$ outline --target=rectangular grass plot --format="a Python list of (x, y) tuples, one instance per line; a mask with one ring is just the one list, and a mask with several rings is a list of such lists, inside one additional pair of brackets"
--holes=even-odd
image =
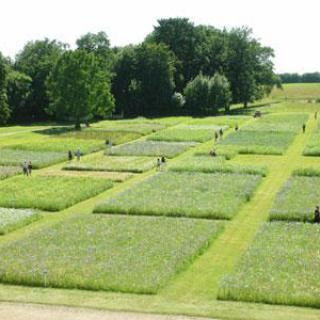
[(220, 285), (219, 298), (225, 300), (230, 300), (279, 304), (319, 307), (320, 303), (320, 275), (319, 271), (320, 259), (319, 249), (320, 235), (320, 225), (297, 223), (273, 222), (264, 225), (232, 274), (224, 278)]
[(0, 165), (7, 166), (21, 166), (26, 161), (32, 161), (33, 167), (36, 168), (40, 168), (48, 166), (56, 163), (61, 162), (67, 159), (67, 154), (59, 152), (44, 152), (25, 150), (1, 149), (0, 150)]
[(195, 143), (179, 142), (169, 142), (147, 141), (139, 141), (118, 146), (117, 146), (106, 152), (110, 155), (135, 156), (152, 156), (156, 157), (163, 156), (170, 158), (172, 158), (180, 154), (190, 148), (196, 145)]
[(0, 166), (0, 180), (5, 179), (12, 176), (16, 175), (22, 172), (21, 168), (20, 168), (17, 166)]
[(231, 219), (238, 211), (241, 205), (249, 200), (258, 184), (263, 179), (259, 176), (238, 174), (207, 174), (198, 172), (194, 173), (187, 173), (165, 172), (152, 177), (100, 204), (95, 208), (95, 212), (106, 213), (120, 213), (146, 215), (185, 216), (203, 218), (208, 218)]
[(64, 168), (64, 170), (85, 171), (109, 171), (124, 172), (141, 173), (148, 170), (153, 168), (156, 164), (156, 160), (151, 157), (142, 157), (130, 156), (132, 157), (120, 156), (113, 157), (111, 156), (107, 156), (103, 154), (97, 154), (82, 159), (79, 163), (75, 161), (70, 164), (67, 164)]
[(18, 176), (10, 179), (1, 181), (0, 184), (0, 207), (15, 208), (31, 208), (40, 209), (48, 211), (59, 211), (96, 195), (112, 187), (112, 182), (108, 180), (104, 179), (77, 177), (36, 176), (32, 177)]
[(10, 209), (4, 208), (0, 208), (0, 235), (3, 235), (7, 233), (27, 225), (40, 218), (40, 216), (36, 213), (30, 210)]
[(313, 213), (316, 205), (320, 205), (320, 177), (316, 177), (294, 176), (289, 179), (277, 195), (272, 208), (270, 211), (270, 220), (275, 220), (307, 221), (313, 221), (314, 216)]
[(102, 215), (87, 215), (69, 220), (46, 229), (38, 231), (23, 239), (1, 247), (0, 252), (1, 259), (0, 278), (1, 282), (39, 286), (44, 286), (43, 270), (47, 270), (47, 285), (52, 287), (75, 288), (98, 290), (108, 290), (135, 293), (155, 293), (205, 249), (224, 226), (221, 222), (177, 218), (112, 216)]

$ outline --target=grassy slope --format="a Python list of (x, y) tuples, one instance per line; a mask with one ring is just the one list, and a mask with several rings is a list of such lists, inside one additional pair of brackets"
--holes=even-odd
[[(233, 267), (254, 236), (258, 228), (267, 217), (267, 212), (276, 193), (288, 176), (293, 168), (299, 167), (299, 155), (309, 135), (300, 134), (289, 149), (285, 157), (276, 157), (277, 161), (266, 161), (273, 173), (265, 179), (252, 201), (242, 209), (234, 222), (229, 224), (226, 230), (210, 249), (184, 273), (171, 283), (170, 287), (157, 296), (130, 295), (102, 292), (91, 292), (75, 290), (62, 290), (56, 289), (30, 288), (15, 286), (0, 285), (0, 301), (14, 301), (81, 306), (96, 308), (103, 308), (115, 310), (125, 310), (145, 312), (196, 315), (215, 317), (227, 319), (270, 319), (271, 313), (273, 319), (319, 319), (320, 311), (313, 309), (282, 306), (272, 306), (260, 304), (216, 301), (215, 298), (220, 278)], [(26, 228), (14, 232), (0, 239), (0, 244), (21, 238), (39, 229), (78, 214), (89, 214), (97, 202), (112, 196), (125, 189), (143, 180), (156, 172), (152, 170), (127, 181), (95, 197), (54, 215), (50, 215)], [(196, 151), (192, 149), (178, 158), (188, 156)], [(212, 279), (213, 269), (219, 272)], [(198, 270), (204, 270), (203, 274), (194, 274)], [(213, 287), (208, 291), (209, 285)], [(311, 123), (307, 126), (311, 128)]]

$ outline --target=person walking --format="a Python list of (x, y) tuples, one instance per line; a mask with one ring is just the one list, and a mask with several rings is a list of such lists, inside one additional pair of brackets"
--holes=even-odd
[(219, 137), (218, 133), (219, 132), (215, 131), (215, 141), (217, 141)]
[(160, 171), (161, 169), (161, 162), (160, 158), (157, 158), (157, 171)]
[(163, 155), (161, 158), (161, 170), (163, 170), (166, 164), (166, 159)]
[(303, 133), (305, 133), (306, 129), (306, 125), (307, 124), (303, 123), (302, 128)]
[(77, 161), (79, 162), (81, 157), (81, 153), (79, 148), (76, 153)]
[(316, 206), (316, 208), (314, 212), (314, 223), (315, 223), (319, 224), (320, 222), (320, 211), (319, 206)]
[(71, 162), (73, 158), (73, 155), (71, 150), (69, 150), (68, 153), (68, 161)]
[(224, 129), (220, 128), (219, 133), (221, 140), (223, 136), (223, 130)]
[(29, 161), (28, 164), (28, 169), (27, 167), (28, 171), (28, 175), (31, 176), (32, 174), (33, 166), (31, 161)]
[(27, 161), (24, 161), (22, 168), (23, 166), (23, 174), (27, 176), (28, 176), (28, 166)]

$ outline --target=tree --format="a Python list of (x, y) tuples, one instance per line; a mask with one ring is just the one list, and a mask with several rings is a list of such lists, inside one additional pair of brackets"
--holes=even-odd
[(68, 51), (63, 54), (52, 71), (48, 79), (47, 83), (50, 100), (48, 111), (58, 119), (66, 119), (74, 121), (76, 129), (81, 129), (81, 121), (86, 123), (96, 117), (104, 117), (112, 112), (114, 107), (114, 100), (111, 93), (109, 77), (105, 73), (101, 71), (99, 64), (94, 54), (81, 50)]
[(123, 112), (126, 116), (145, 115), (157, 115), (171, 113), (170, 105), (172, 95), (174, 91), (174, 84), (175, 62), (174, 57), (170, 50), (163, 44), (158, 45), (154, 44), (145, 43), (135, 47), (128, 47), (122, 50), (119, 54), (115, 68), (116, 75), (113, 82), (113, 91), (116, 99), (118, 112)]
[(43, 119), (47, 118), (46, 110), (49, 104), (49, 98), (47, 94), (46, 81), (48, 76), (58, 60), (66, 49), (66, 45), (54, 40), (45, 39), (43, 40), (31, 41), (27, 43), (21, 53), (16, 56), (15, 70), (24, 73), (32, 79), (30, 94), (25, 105), (26, 114), (25, 115), (34, 119)]
[(193, 81), (189, 82), (184, 91), (186, 99), (186, 108), (189, 114), (197, 115), (210, 114), (215, 114), (221, 109), (229, 110), (231, 99), (231, 95), (230, 86), (228, 81), (225, 76), (216, 73), (213, 78), (199, 74)]
[(8, 120), (10, 117), (10, 110), (7, 102), (6, 85), (7, 71), (5, 59), (3, 58), (1, 52), (0, 54), (0, 124), (6, 124)]
[(8, 102), (10, 107), (12, 111), (12, 116), (13, 120), (17, 120), (26, 118), (28, 114), (27, 104), (30, 93), (32, 81), (30, 77), (23, 73), (10, 69), (7, 78), (7, 90)]

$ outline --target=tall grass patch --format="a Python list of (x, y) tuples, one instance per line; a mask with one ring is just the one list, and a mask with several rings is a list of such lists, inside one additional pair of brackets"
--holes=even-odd
[(290, 132), (285, 132), (263, 131), (247, 131), (241, 130), (229, 135), (224, 139), (219, 142), (219, 144), (224, 145), (229, 145), (233, 146), (237, 149), (240, 154), (271, 154), (280, 155), (284, 153), (293, 141), (296, 133)]
[(0, 276), (0, 281), (13, 284), (37, 286), (44, 286), (44, 270), (47, 270), (46, 285), (50, 287), (71, 288), (97, 290), (105, 290), (134, 293), (155, 293), (178, 273), (188, 266), (193, 259), (204, 251), (223, 226), (220, 222), (199, 220), (156, 217), (139, 217), (96, 215), (86, 215), (57, 224), (47, 229), (40, 230), (23, 239), (11, 243), (0, 248), (1, 261)]
[(81, 177), (78, 178), (72, 177), (36, 176), (32, 177), (18, 176), (0, 182), (0, 207), (15, 208), (29, 208), (40, 209), (48, 211), (59, 211), (96, 195), (112, 187), (112, 182), (104, 179), (87, 178)]
[(279, 304), (304, 306), (311, 307), (320, 307), (320, 276), (319, 272), (320, 258), (319, 252), (320, 232), (320, 226), (311, 224), (297, 223), (273, 222), (264, 225), (234, 271), (230, 276), (225, 277), (221, 283), (218, 298), (225, 300), (230, 300)]
[(313, 213), (316, 205), (320, 205), (320, 191), (319, 187), (320, 181), (320, 177), (314, 176), (292, 176), (285, 184), (277, 195), (272, 208), (270, 211), (270, 220), (275, 220), (307, 221), (313, 221), (314, 216)]
[(191, 147), (193, 147), (197, 144), (193, 143), (181, 142), (169, 142), (147, 141), (139, 141), (117, 146), (105, 152), (109, 155), (126, 156), (156, 156), (154, 157), (164, 156), (170, 158), (172, 158), (182, 153)]
[(19, 174), (22, 171), (21, 168), (20, 168), (16, 166), (0, 166), (0, 180), (5, 179), (12, 176)]
[(195, 156), (193, 157), (185, 158), (179, 160), (169, 167), (169, 170), (179, 172), (192, 172), (215, 173), (239, 173), (266, 176), (268, 170), (264, 167), (254, 166), (242, 166), (228, 162), (224, 156), (216, 157), (209, 157), (211, 156), (203, 157), (199, 157)]
[(33, 222), (39, 219), (40, 215), (30, 210), (10, 209), (4, 208), (0, 208), (0, 235), (3, 235), (10, 232), (20, 228)]
[(46, 152), (36, 151), (24, 150), (4, 149), (0, 149), (0, 165), (5, 166), (21, 166), (26, 161), (32, 161), (33, 167), (36, 168), (42, 168), (54, 164), (61, 162), (67, 159), (67, 154), (60, 152)]
[(94, 211), (100, 213), (119, 213), (143, 215), (185, 216), (189, 217), (204, 218), (231, 219), (238, 211), (242, 204), (249, 201), (255, 189), (261, 180), (260, 176), (237, 174), (207, 174), (199, 172), (192, 173), (186, 172), (181, 173), (171, 172), (164, 172), (151, 177), (132, 188), (124, 191), (102, 203), (97, 206)]
[(111, 171), (126, 172), (141, 173), (151, 169), (156, 166), (156, 159), (149, 157), (137, 157), (133, 156), (129, 157), (121, 156), (107, 156), (103, 154), (99, 154), (84, 158), (80, 162), (74, 161), (64, 166), (64, 170), (87, 171)]

